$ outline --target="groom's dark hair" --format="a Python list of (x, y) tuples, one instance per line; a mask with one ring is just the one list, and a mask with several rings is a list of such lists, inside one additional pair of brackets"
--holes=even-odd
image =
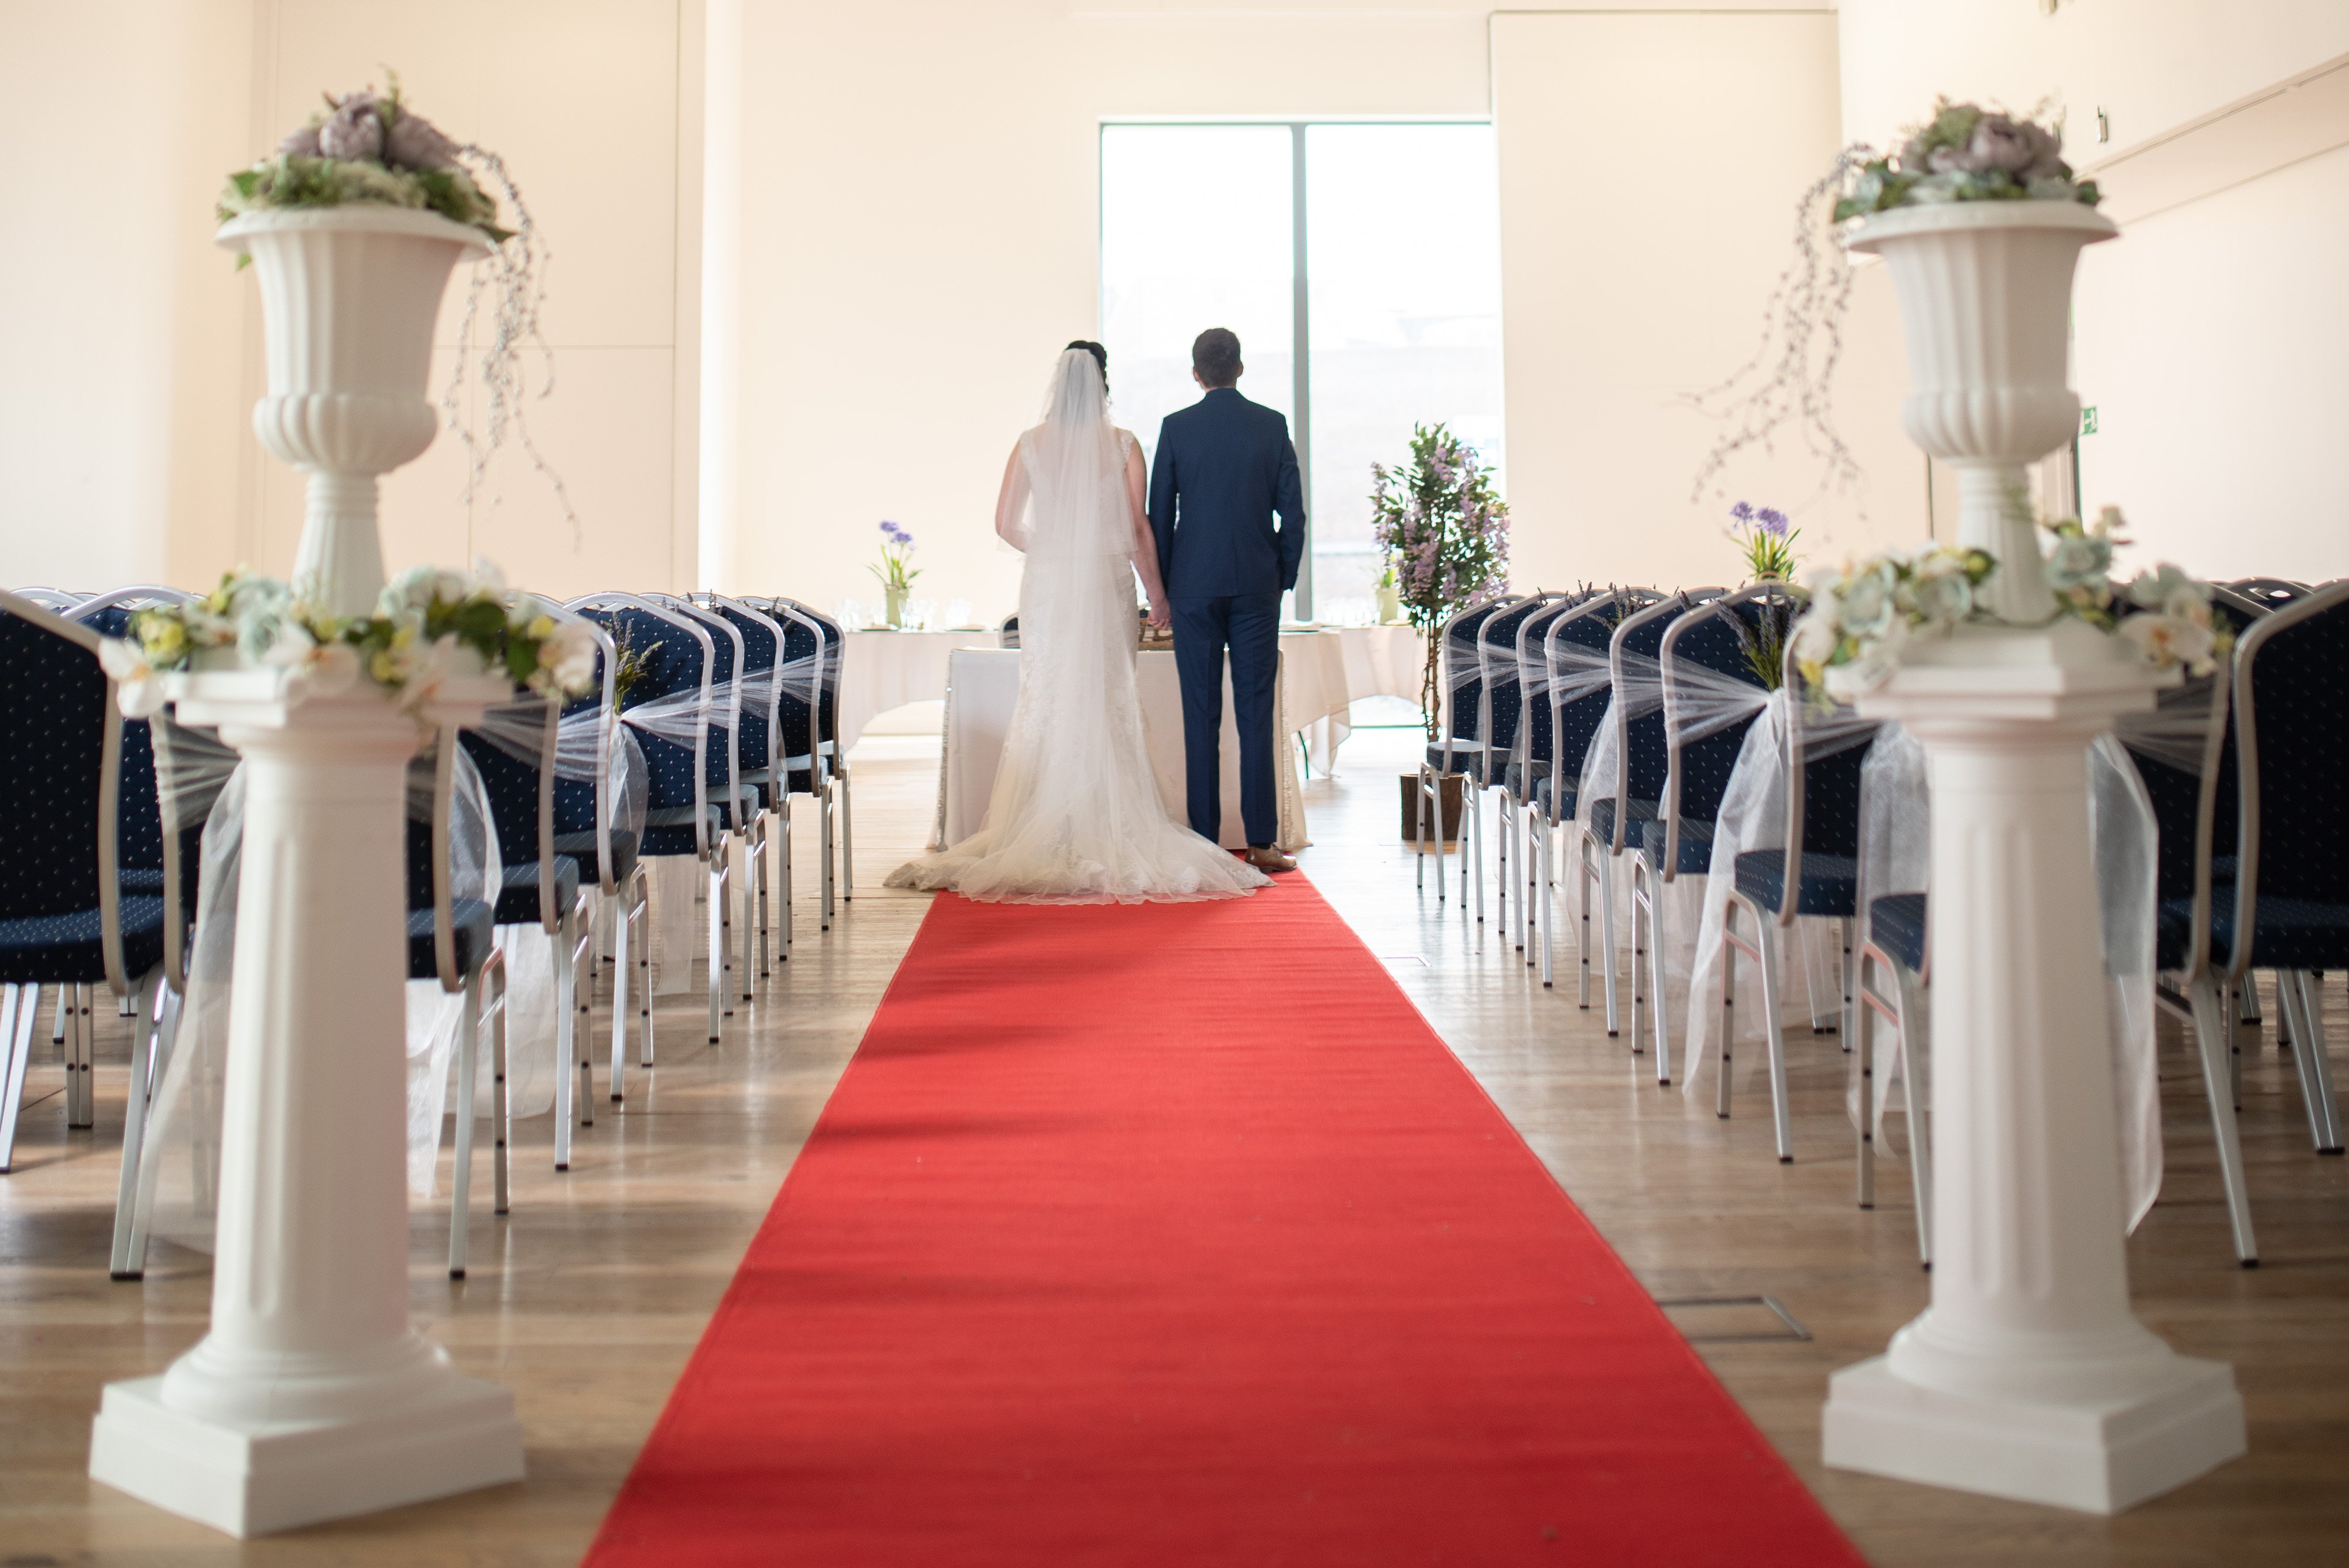
[(1209, 388), (1227, 388), (1234, 386), (1242, 370), (1240, 342), (1236, 334), (1226, 328), (1216, 327), (1202, 332), (1195, 341), (1192, 351), (1193, 366), (1200, 380)]

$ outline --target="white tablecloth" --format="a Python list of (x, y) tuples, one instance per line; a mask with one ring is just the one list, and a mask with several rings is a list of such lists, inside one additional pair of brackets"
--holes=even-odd
[[(1017, 650), (961, 649), (949, 655), (949, 686), (940, 766), (940, 794), (934, 849), (958, 842), (981, 826), (1019, 689), (1020, 655)], [(1179, 679), (1171, 650), (1145, 650), (1137, 655), (1136, 672), (1147, 743), (1162, 795), (1175, 820), (1185, 820), (1185, 774)], [(1293, 716), (1286, 712), (1288, 656), (1284, 649), (1284, 677), (1276, 686), (1276, 770), (1278, 799), (1278, 847), (1290, 851), (1308, 845), (1296, 751), (1281, 741), (1294, 730)], [(1227, 669), (1221, 751), (1223, 821), (1218, 841), (1231, 850), (1247, 846), (1239, 808), (1238, 748)]]
[(903, 632), (868, 629), (848, 634), (836, 709), (838, 732), (843, 751), (854, 748), (864, 727), (877, 715), (911, 702), (937, 699), (945, 696), (948, 655), (957, 648), (996, 646), (998, 634), (989, 631)]
[(1376, 695), (1394, 696), (1416, 703), (1420, 696), (1425, 641), (1417, 630), (1406, 625), (1285, 631), (1281, 636), (1288, 723), (1304, 735), (1310, 766), (1318, 774), (1334, 775), (1337, 752), (1351, 730), (1348, 718), (1351, 702)]

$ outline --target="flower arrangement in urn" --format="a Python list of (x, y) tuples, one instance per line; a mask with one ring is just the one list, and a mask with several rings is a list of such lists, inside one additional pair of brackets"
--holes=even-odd
[[(491, 242), (488, 257), (474, 273), (458, 330), (459, 353), (440, 400), (442, 425), (466, 447), (470, 460), (467, 499), (509, 432), (555, 494), (577, 542), (582, 528), (562, 480), (536, 449), (526, 424), (522, 353), (534, 343), (542, 357), (541, 398), (553, 391), (553, 357), (540, 327), (546, 253), (528, 206), (497, 152), (454, 139), (407, 105), (396, 72), (387, 71), (388, 88), (323, 94), (324, 107), (282, 139), (274, 153), (230, 174), (215, 205), (222, 222), (256, 213), (374, 205), (431, 212), (478, 232)], [(482, 392), (481, 434), (476, 435), (460, 394), (470, 373), (477, 374)], [(474, 339), (485, 293), (493, 293), (486, 343), (475, 353)], [(513, 228), (502, 227), (499, 203), (482, 187), (492, 182), (513, 210)], [(250, 264), (250, 253), (240, 253), (237, 266)]]
[(502, 672), (518, 686), (543, 695), (576, 696), (593, 685), (598, 645), (585, 623), (555, 617), (535, 595), (509, 593), (495, 569), (483, 562), (471, 574), (420, 566), (402, 573), (386, 588), (373, 615), (339, 618), (325, 612), (299, 589), (280, 580), (244, 572), (228, 573), (212, 594), (200, 601), (144, 610), (132, 616), (129, 639), (109, 639), (100, 645), (101, 664), (118, 684), (118, 704), (129, 717), (150, 717), (164, 701), (163, 675), (198, 668), (254, 666), (285, 670), (310, 695), (333, 696), (364, 677), (393, 694), (402, 710), (413, 712), (434, 697), (447, 680)]
[(2102, 198), (2095, 181), (2079, 181), (2061, 155), (2061, 128), (1969, 103), (1954, 104), (1945, 98), (1937, 100), (1931, 119), (1909, 131), (1899, 148), (1889, 155), (1865, 160), (1833, 211), (1835, 221), (1843, 222), (1905, 206), (1974, 201), (2035, 200), (2075, 201), (2095, 208)]
[(1414, 427), (1409, 464), (1392, 469), (1373, 462), (1373, 539), (1398, 579), (1402, 609), (1428, 639), (1421, 697), (1431, 740), (1437, 738), (1440, 720), (1437, 698), (1443, 624), (1479, 596), (1506, 584), (1508, 554), (1508, 513), (1475, 449), (1441, 425)]
[(1767, 452), (1791, 426), (1825, 469), (1823, 489), (1848, 490), (1860, 480), (1859, 467), (1834, 422), (1833, 381), (1843, 350), (1842, 330), (1853, 287), (1853, 271), (1838, 236), (1871, 214), (1908, 208), (1976, 201), (2050, 201), (2095, 207), (2102, 197), (2094, 181), (2080, 181), (2062, 157), (2061, 124), (1942, 98), (1923, 123), (1902, 129), (1893, 151), (1855, 142), (1795, 201), (1792, 257), (1764, 304), (1762, 339), (1754, 356), (1723, 381), (1684, 399), (1723, 427), (1693, 479), (1692, 500), (1700, 500), (1738, 454), (1758, 446)]
[(893, 521), (883, 520), (878, 526), (885, 538), (880, 561), (867, 568), (884, 585), (886, 624), (894, 628), (901, 628), (904, 621), (906, 600), (913, 581), (921, 574), (920, 569), (912, 567), (910, 562), (915, 544), (915, 535)]

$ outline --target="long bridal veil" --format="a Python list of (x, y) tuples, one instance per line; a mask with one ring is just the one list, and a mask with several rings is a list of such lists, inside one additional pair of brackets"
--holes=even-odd
[(1170, 818), (1149, 760), (1133, 668), (1137, 624), (1133, 562), (1146, 535), (1132, 510), (1123, 476), (1132, 438), (1111, 425), (1102, 369), (1089, 352), (1070, 349), (1057, 364), (1040, 424), (1023, 434), (1000, 503), (998, 531), (1027, 552), (1020, 596), (1021, 686), (981, 830), (957, 845), (899, 867), (889, 886), (953, 889), (975, 900), (1050, 903), (1197, 900), (1246, 893), (1269, 880)]

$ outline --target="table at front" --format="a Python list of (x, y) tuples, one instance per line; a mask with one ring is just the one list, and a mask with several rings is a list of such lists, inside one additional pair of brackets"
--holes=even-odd
[[(1019, 685), (1019, 650), (963, 648), (951, 653), (940, 768), (940, 792), (934, 848), (945, 848), (976, 831), (983, 820)], [(1136, 671), (1147, 745), (1162, 794), (1175, 820), (1182, 820), (1185, 795), (1183, 725), (1179, 683), (1171, 650), (1149, 649), (1137, 654)], [(1291, 851), (1308, 845), (1297, 750), (1290, 743), (1285, 679), (1276, 684), (1275, 756), (1278, 809), (1278, 848)], [(1237, 742), (1227, 670), (1221, 748), (1223, 820), (1218, 841), (1226, 848), (1244, 848), (1247, 842), (1239, 810)]]

